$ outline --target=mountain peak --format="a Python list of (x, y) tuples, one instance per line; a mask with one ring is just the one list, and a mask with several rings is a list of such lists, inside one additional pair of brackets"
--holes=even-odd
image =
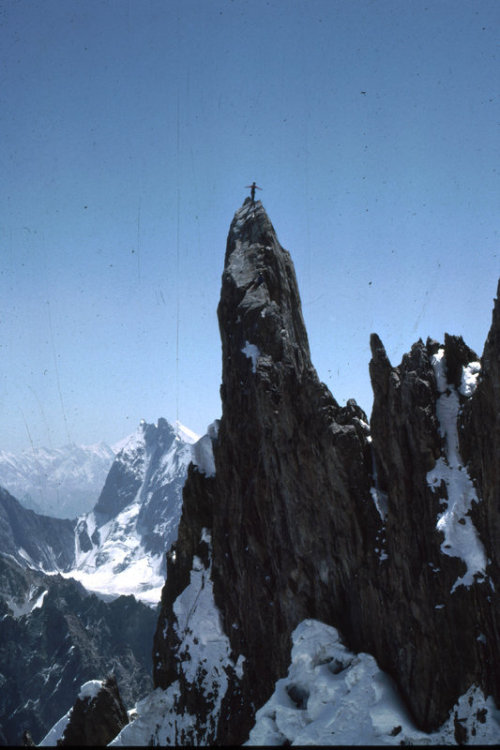
[(236, 211), (228, 235), (220, 303), (218, 309), (219, 325), (222, 339), (224, 368), (223, 383), (228, 382), (236, 366), (243, 378), (251, 370), (254, 374), (267, 369), (278, 361), (286, 368), (296, 369), (299, 373), (311, 367), (308, 339), (302, 314), (300, 298), (293, 263), (289, 253), (280, 245), (274, 228), (260, 201), (253, 202), (248, 197), (241, 208)]
[[(155, 642), (155, 685), (166, 688), (181, 677), (183, 667), (177, 657), (182, 626), (180, 595), (190, 578), (192, 564), (205, 569), (213, 582), (213, 594), (232, 652), (228, 686), (224, 691), (232, 721), (212, 726), (211, 717), (198, 710), (193, 737), (202, 744), (240, 744), (251, 727), (253, 706), (267, 694), (287, 666), (291, 631), (312, 609), (327, 622), (344, 617), (342, 605), (332, 600), (328, 591), (344, 587), (333, 561), (349, 557), (347, 579), (366, 556), (364, 526), (378, 524), (378, 515), (369, 494), (366, 416), (353, 403), (341, 410), (312, 367), (296, 277), (290, 254), (280, 245), (275, 230), (261, 203), (247, 199), (234, 217), (229, 230), (218, 315), (223, 350), (222, 413), (218, 433), (213, 442), (214, 472), (190, 471), (184, 489), (184, 503), (174, 558), (169, 559), (166, 587)], [(355, 539), (350, 550), (342, 540)], [(245, 660), (243, 676), (237, 667)], [(209, 694), (222, 694), (219, 686)], [(217, 677), (215, 669), (205, 680)]]
[(276, 233), (272, 224), (265, 210), (261, 201), (253, 201), (247, 197), (241, 207), (236, 211), (230, 227), (225, 261), (226, 266), (230, 255), (239, 242), (247, 242), (267, 245), (272, 239), (276, 239)]

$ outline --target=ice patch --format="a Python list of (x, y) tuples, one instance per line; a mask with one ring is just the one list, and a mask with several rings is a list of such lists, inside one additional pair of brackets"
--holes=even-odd
[(479, 502), (474, 486), (460, 458), (457, 425), (457, 418), (459, 407), (459, 397), (454, 387), (448, 384), (445, 370), (444, 351), (442, 347), (432, 358), (432, 362), (440, 395), (435, 405), (441, 434), (445, 439), (445, 457), (440, 458), (433, 469), (427, 475), (427, 482), (434, 492), (444, 482), (447, 488), (448, 500), (442, 500), (446, 507), (438, 517), (436, 528), (445, 536), (440, 550), (448, 556), (460, 558), (466, 563), (467, 570), (464, 576), (457, 578), (451, 590), (452, 594), (459, 585), (471, 586), (476, 575), (484, 576), (487, 563), (485, 551), (476, 529), (469, 514), (473, 502)]
[(463, 367), (461, 383), (459, 390), (461, 394), (467, 397), (471, 396), (474, 392), (477, 386), (478, 379), (481, 369), (481, 363), (477, 361), (474, 361)]
[(251, 359), (252, 363), (252, 372), (255, 373), (257, 365), (258, 359), (262, 354), (257, 346), (246, 341), (244, 346), (241, 350), (246, 357)]
[[(182, 645), (182, 654), (189, 655), (181, 663), (182, 669), (188, 682), (195, 682), (200, 674), (200, 670), (207, 673), (202, 682), (207, 693), (214, 692), (214, 683), (218, 684), (216, 692), (220, 695), (220, 703), (227, 690), (228, 682), (225, 668), (230, 664), (235, 668), (230, 657), (231, 651), (230, 642), (223, 629), (218, 608), (215, 605), (211, 575), (211, 561), (207, 569), (201, 560), (194, 556), (189, 586), (181, 593), (174, 603), (173, 609), (178, 623), (174, 626)], [(211, 536), (207, 529), (202, 529), (202, 540), (211, 545)], [(214, 714), (218, 713), (214, 706)]]
[(62, 718), (58, 720), (45, 736), (38, 744), (38, 746), (43, 746), (54, 747), (58, 745), (58, 740), (62, 739), (65, 730), (70, 718), (72, 711), (72, 707)]
[(36, 600), (32, 607), (32, 611), (34, 610), (42, 607), (45, 598), (48, 593), (48, 590), (44, 590)]
[(25, 560), (29, 567), (36, 569), (37, 567), (36, 565), (29, 554), (22, 547), (18, 547), (18, 554)]
[(387, 517), (388, 509), (388, 499), (387, 494), (381, 491), (374, 487), (371, 487), (370, 490), (371, 495), (382, 522), (385, 523)]
[(178, 437), (184, 442), (190, 444), (194, 444), (200, 439), (200, 435), (199, 435), (180, 423), (177, 419), (176, 422), (176, 432)]
[[(375, 455), (372, 451), (372, 470), (374, 486), (370, 488), (370, 492), (377, 511), (382, 522), (382, 527), (378, 530), (376, 540), (377, 547), (375, 547), (375, 551), (379, 558), (380, 563), (388, 559), (388, 555), (386, 549), (386, 521), (388, 513), (388, 494), (379, 489), (378, 474)], [(371, 442), (371, 436), (367, 439)]]
[(6, 603), (12, 613), (12, 616), (16, 619), (30, 614), (36, 609), (42, 608), (45, 598), (48, 593), (48, 589), (40, 592), (40, 587), (31, 585), (28, 592), (23, 596), (18, 598), (6, 597)]

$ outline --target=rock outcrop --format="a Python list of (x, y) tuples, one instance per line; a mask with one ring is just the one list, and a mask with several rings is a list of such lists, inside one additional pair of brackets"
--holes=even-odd
[[(248, 199), (236, 213), (229, 232), (218, 312), (223, 351), (222, 418), (212, 437), (215, 471), (204, 473), (192, 465), (189, 470), (177, 543), (169, 551), (168, 572), (153, 649), (155, 685), (165, 689), (172, 708), (154, 740), (163, 743), (239, 744), (247, 739), (257, 709), (270, 697), (276, 680), (284, 676), (289, 663), (291, 634), (300, 622), (311, 617), (339, 629), (346, 645), (353, 651), (369, 651), (394, 679), (418, 727), (428, 732), (443, 724), (459, 697), (475, 684), (498, 700), (498, 629), (491, 598), (498, 585), (499, 485), (500, 312), (496, 313), (483, 358), (482, 378), (474, 394), (479, 359), (459, 337), (446, 336), (445, 343), (419, 341), (398, 367), (391, 366), (379, 337), (373, 335), (370, 370), (375, 393), (370, 430), (364, 412), (352, 401), (340, 407), (312, 367), (294, 270), (289, 254), (281, 247), (263, 206)], [(209, 620), (221, 653), (218, 664), (208, 657), (210, 644), (203, 642)], [(213, 599), (212, 615), (202, 618), (199, 602), (209, 594)], [(457, 742), (467, 741), (459, 715), (455, 716)], [(462, 425), (459, 445), (457, 418)]]
[[(418, 342), (398, 367), (391, 367), (380, 340), (373, 335), (370, 369), (374, 392), (374, 402), (371, 423), (375, 486), (374, 493), (381, 498), (384, 506), (384, 522), (382, 554), (377, 576), (372, 579), (375, 597), (363, 596), (372, 622), (365, 625), (365, 648), (375, 655), (379, 664), (394, 677), (419, 727), (427, 731), (434, 730), (446, 720), (451, 706), (473, 684), (485, 686), (484, 672), (487, 661), (485, 643), (490, 621), (488, 600), (491, 593), (491, 581), (486, 574), (486, 557), (469, 512), (479, 502), (458, 451), (456, 420), (461, 403), (467, 399), (459, 392), (463, 368), (478, 358), (459, 338), (446, 336), (444, 348), (434, 341)], [(472, 549), (476, 554), (476, 568), (469, 558)]]
[(85, 684), (72, 709), (62, 737), (58, 742), (58, 746), (70, 746), (81, 747), (85, 746), (100, 747), (107, 746), (118, 733), (128, 722), (128, 716), (122, 701), (114, 675), (110, 675), (99, 685), (98, 689), (92, 690), (94, 686), (90, 685), (91, 690), (85, 690)]

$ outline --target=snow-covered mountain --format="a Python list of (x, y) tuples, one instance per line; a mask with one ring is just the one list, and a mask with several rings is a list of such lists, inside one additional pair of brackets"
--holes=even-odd
[(57, 449), (37, 448), (19, 453), (0, 451), (0, 486), (5, 488), (25, 507), (44, 515), (60, 518), (72, 519), (91, 510), (98, 498), (117, 451), (102, 442), (95, 445), (85, 446), (72, 444)]
[(199, 437), (180, 425), (175, 429), (162, 417), (156, 424), (141, 423), (135, 433), (121, 443), (121, 448), (116, 456), (94, 509), (77, 520), (75, 535), (75, 564), (65, 575), (79, 580), (87, 589), (106, 595), (133, 594), (140, 599), (151, 604), (158, 603), (166, 572), (165, 554), (176, 539), (182, 504), (182, 491), (189, 463), (202, 452), (203, 440), (194, 443)]
[[(132, 594), (151, 605), (158, 603), (166, 572), (165, 554), (176, 539), (182, 504), (182, 491), (189, 463), (193, 461), (206, 473), (212, 472), (211, 440), (206, 435), (201, 439), (189, 429), (179, 424), (174, 427), (161, 417), (156, 424), (141, 422), (136, 431), (114, 447), (117, 452), (103, 480), (100, 493), (92, 510), (73, 520), (56, 518), (27, 509), (5, 490), (0, 489), (0, 537), (2, 548), (23, 565), (49, 573), (58, 573), (78, 580), (89, 590), (110, 598), (125, 594)], [(63, 480), (63, 466), (70, 469), (79, 454), (77, 449), (66, 454), (67, 462), (60, 461), (60, 475)], [(84, 460), (81, 470), (88, 479), (95, 477)], [(108, 453), (103, 447), (103, 452), (83, 452), (83, 456), (104, 456)], [(64, 479), (67, 485), (79, 475), (76, 470)]]

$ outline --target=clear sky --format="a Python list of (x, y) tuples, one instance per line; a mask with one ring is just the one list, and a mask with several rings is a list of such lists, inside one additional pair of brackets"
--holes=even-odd
[(461, 335), (480, 355), (489, 328), (499, 272), (500, 1), (488, 0), (0, 0), (0, 116), (0, 449), (15, 451), (40, 446), (116, 441), (134, 431), (139, 420), (176, 419), (201, 434), (220, 413), (221, 348), (216, 316), (227, 230), (253, 179), (264, 189), (260, 196), (282, 244), (294, 258), (313, 360), (319, 375), (341, 404), (353, 396), (369, 414), (373, 400), (368, 373), (370, 332), (379, 333), (395, 366), (418, 337), (443, 340), (444, 332)]

